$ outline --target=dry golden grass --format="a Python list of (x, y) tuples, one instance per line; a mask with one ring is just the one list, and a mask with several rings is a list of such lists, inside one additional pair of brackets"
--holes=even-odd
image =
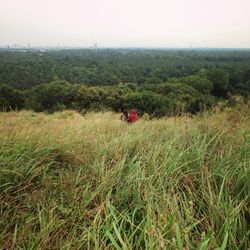
[(247, 219), (249, 215), (248, 208), (248, 174), (250, 158), (250, 117), (248, 107), (242, 106), (237, 108), (216, 112), (204, 113), (194, 117), (186, 116), (148, 120), (141, 119), (134, 124), (129, 125), (119, 120), (120, 115), (112, 113), (89, 113), (83, 116), (73, 110), (49, 115), (27, 111), (0, 113), (0, 233), (0, 244), (5, 249), (137, 249), (216, 249), (246, 249), (249, 243), (248, 239), (249, 231)]

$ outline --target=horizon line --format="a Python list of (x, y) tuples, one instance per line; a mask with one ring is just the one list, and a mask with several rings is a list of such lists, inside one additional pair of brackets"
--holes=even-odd
[(161, 46), (95, 46), (81, 46), (61, 45), (47, 45), (27, 46), (19, 45), (15, 46), (5, 45), (0, 45), (0, 49), (11, 50), (17, 50), (24, 49), (28, 50), (37, 49), (52, 49), (56, 50), (71, 49), (96, 49), (94, 50), (103, 49), (187, 49), (191, 50), (198, 49), (212, 49), (231, 50), (235, 49), (240, 50), (249, 50), (250, 48), (250, 47), (218, 47), (200, 46), (194, 47), (196, 46), (186, 47), (182, 47), (176, 46), (178, 47), (166, 46), (167, 47)]

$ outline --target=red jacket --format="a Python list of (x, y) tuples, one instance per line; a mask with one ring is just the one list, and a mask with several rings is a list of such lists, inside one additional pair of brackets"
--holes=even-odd
[(129, 122), (133, 123), (134, 122), (138, 120), (138, 116), (136, 112), (137, 111), (131, 111), (129, 118)]

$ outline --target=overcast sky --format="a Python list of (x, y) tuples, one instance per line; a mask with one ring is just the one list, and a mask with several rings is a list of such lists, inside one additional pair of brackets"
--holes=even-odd
[(11, 45), (16, 44), (36, 46), (58, 46), (76, 46), (87, 47), (97, 43), (99, 47), (195, 47), (219, 47), (250, 48), (250, 0), (0, 0), (0, 45)]

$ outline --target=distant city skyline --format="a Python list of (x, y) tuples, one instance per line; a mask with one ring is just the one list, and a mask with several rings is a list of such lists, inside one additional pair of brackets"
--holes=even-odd
[(49, 0), (1, 0), (0, 19), (0, 47), (8, 47), (47, 47), (90, 47), (99, 48), (106, 47), (183, 48), (250, 48), (250, 0), (244, 0), (174, 0), (105, 0)]

